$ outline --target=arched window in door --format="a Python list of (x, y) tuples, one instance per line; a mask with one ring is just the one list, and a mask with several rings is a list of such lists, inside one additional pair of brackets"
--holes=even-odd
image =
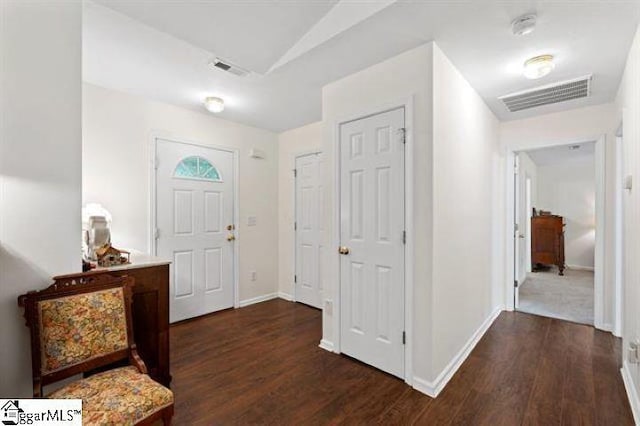
[(176, 167), (174, 173), (174, 178), (202, 180), (216, 182), (223, 182), (220, 173), (217, 168), (204, 158), (199, 156), (191, 156), (180, 161)]

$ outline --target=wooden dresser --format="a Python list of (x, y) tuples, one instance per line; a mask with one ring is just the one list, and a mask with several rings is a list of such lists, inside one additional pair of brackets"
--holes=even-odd
[(564, 275), (565, 263), (564, 223), (563, 217), (554, 215), (539, 215), (531, 217), (531, 231), (532, 235), (531, 248), (532, 271), (538, 270), (544, 265), (556, 265), (559, 270), (559, 275)]
[(171, 381), (169, 351), (169, 262), (146, 256), (131, 256), (132, 263), (128, 265), (123, 265), (106, 268), (99, 268), (90, 272), (54, 277), (55, 283), (78, 279), (84, 276), (99, 274), (108, 274), (118, 276), (126, 275), (134, 278), (132, 317), (133, 317), (134, 337), (137, 346), (138, 352), (144, 361), (152, 378), (168, 387)]

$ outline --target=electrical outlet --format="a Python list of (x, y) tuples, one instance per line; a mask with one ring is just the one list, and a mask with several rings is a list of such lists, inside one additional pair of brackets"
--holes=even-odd
[(635, 341), (631, 341), (629, 344), (628, 353), (628, 359), (629, 363), (633, 364), (637, 364), (640, 363), (640, 340), (636, 339)]
[(247, 226), (256, 226), (257, 224), (257, 217), (255, 216), (248, 216), (247, 219)]
[(251, 271), (250, 274), (250, 280), (252, 281), (256, 281), (257, 279), (257, 271)]
[(326, 299), (324, 305), (324, 310), (327, 315), (332, 315), (333, 309), (333, 304), (332, 300)]

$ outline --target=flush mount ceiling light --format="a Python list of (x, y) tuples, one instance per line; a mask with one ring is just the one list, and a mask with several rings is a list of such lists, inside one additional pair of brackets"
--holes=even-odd
[(224, 100), (218, 97), (207, 97), (204, 101), (204, 105), (207, 110), (213, 113), (218, 113), (223, 111), (224, 109)]
[(538, 79), (547, 75), (553, 70), (555, 66), (553, 62), (554, 57), (551, 55), (541, 55), (529, 59), (525, 61), (524, 66), (523, 73), (526, 78), (531, 79)]
[(537, 16), (534, 14), (526, 14), (515, 19), (512, 23), (512, 33), (516, 36), (521, 36), (526, 35), (534, 31), (536, 24)]

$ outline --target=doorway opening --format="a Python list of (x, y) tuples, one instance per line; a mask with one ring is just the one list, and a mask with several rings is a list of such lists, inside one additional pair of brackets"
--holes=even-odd
[(598, 225), (597, 213), (596, 141), (516, 152), (515, 156), (514, 201), (514, 308), (519, 311), (591, 325), (595, 325), (596, 287), (596, 269), (602, 267), (596, 260)]

